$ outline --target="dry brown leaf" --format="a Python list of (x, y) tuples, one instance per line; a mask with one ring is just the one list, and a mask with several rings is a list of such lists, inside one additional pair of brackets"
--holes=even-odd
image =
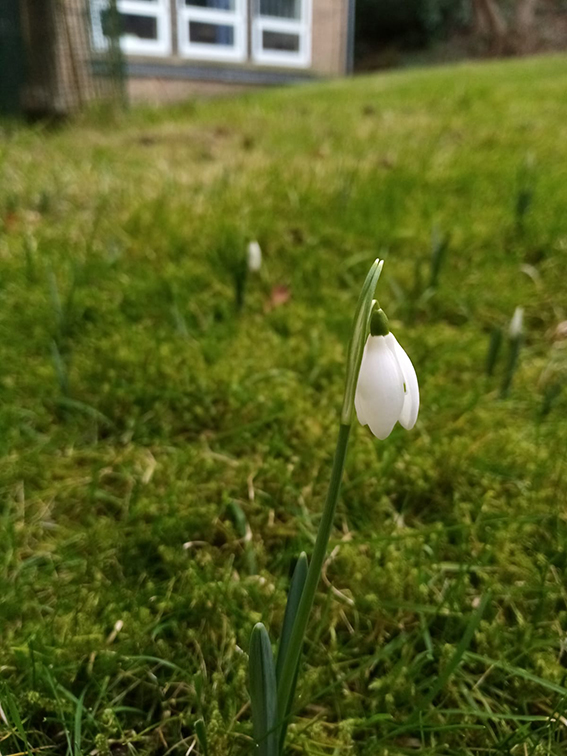
[(272, 288), (268, 302), (267, 300), (265, 307), (265, 312), (269, 312), (287, 303), (291, 297), (291, 291), (289, 287), (285, 285), (277, 285)]

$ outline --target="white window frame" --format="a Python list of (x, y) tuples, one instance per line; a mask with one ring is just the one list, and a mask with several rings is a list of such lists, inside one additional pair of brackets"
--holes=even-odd
[[(258, 9), (255, 13), (252, 25), (252, 57), (254, 62), (265, 65), (299, 67), (309, 67), (311, 63), (311, 40), (312, 0), (301, 0), (301, 19), (292, 19), (260, 15), (259, 9), (260, 5), (259, 0), (256, 0)], [(299, 39), (299, 48), (298, 52), (266, 50), (263, 47), (263, 31), (297, 35)]]
[[(235, 10), (226, 10), (185, 5), (185, 0), (177, 0), (178, 47), (180, 56), (187, 58), (242, 62), (246, 60), (247, 56), (247, 0), (235, 0)], [(189, 25), (192, 21), (218, 25), (225, 25), (233, 27), (234, 33), (234, 44), (229, 46), (192, 42), (189, 37)]]
[[(130, 55), (145, 55), (170, 56), (172, 51), (171, 40), (171, 29), (170, 6), (169, 0), (155, 0), (151, 3), (147, 0), (117, 0), (117, 9), (119, 13), (148, 17), (156, 19), (157, 39), (153, 40), (143, 40), (131, 35), (125, 35), (120, 38), (120, 46), (123, 53)], [(100, 13), (109, 7), (108, 0), (90, 0), (93, 37), (93, 43), (95, 50), (103, 51), (108, 48), (108, 42), (103, 33)]]

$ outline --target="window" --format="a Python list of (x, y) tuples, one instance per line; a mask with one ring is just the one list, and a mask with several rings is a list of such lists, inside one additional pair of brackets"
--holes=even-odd
[(178, 33), (179, 51), (182, 56), (192, 58), (204, 58), (214, 60), (224, 60), (245, 61), (247, 49), (246, 28), (246, 10), (247, 0), (178, 0)]
[[(177, 53), (181, 58), (241, 62), (249, 60), (259, 65), (309, 67), (311, 60), (311, 0), (174, 0), (90, 0), (94, 50), (108, 50), (109, 39), (119, 37), (122, 51), (128, 55), (151, 55), (167, 57), (173, 52), (171, 13), (176, 14), (177, 42)], [(252, 15), (248, 22), (248, 6)]]
[(252, 50), (254, 62), (267, 64), (305, 67), (309, 65), (311, 57), (310, 38), (311, 16), (310, 0), (254, 0), (255, 6), (255, 12), (252, 29)]
[(107, 0), (91, 0), (91, 9), (94, 47), (98, 50), (106, 50), (109, 37), (118, 32), (122, 50), (127, 54), (154, 55), (171, 55), (171, 32), (169, 6), (169, 0), (117, 0), (114, 11)]

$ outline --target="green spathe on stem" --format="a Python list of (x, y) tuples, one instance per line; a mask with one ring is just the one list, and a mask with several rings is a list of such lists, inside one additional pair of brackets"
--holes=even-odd
[(371, 314), (370, 327), (370, 336), (385, 336), (390, 333), (389, 322), (385, 313), (379, 306), (377, 302), (376, 302)]
[(378, 259), (372, 265), (362, 288), (356, 308), (351, 339), (348, 350), (346, 381), (341, 416), (341, 420), (329, 487), (312, 556), (284, 656), (281, 660), (281, 673), (277, 682), (278, 725), (283, 724), (291, 709), (295, 678), (309, 617), (326, 555), (327, 548), (332, 529), (341, 483), (352, 420), (354, 415), (354, 399), (364, 348), (369, 331), (371, 314), (374, 302), (374, 293), (384, 262)]
[(347, 372), (341, 416), (341, 423), (347, 425), (352, 423), (354, 411), (354, 400), (359, 372), (367, 336), (369, 331), (370, 317), (374, 302), (374, 294), (384, 264), (384, 260), (376, 259), (368, 273), (360, 294), (355, 313), (352, 336), (349, 345), (347, 359)]

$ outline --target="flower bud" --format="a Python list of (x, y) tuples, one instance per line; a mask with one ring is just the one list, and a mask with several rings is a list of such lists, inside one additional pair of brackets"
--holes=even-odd
[(251, 241), (248, 246), (247, 253), (247, 260), (248, 270), (251, 272), (257, 272), (261, 269), (262, 261), (262, 253), (260, 245), (257, 241)]

